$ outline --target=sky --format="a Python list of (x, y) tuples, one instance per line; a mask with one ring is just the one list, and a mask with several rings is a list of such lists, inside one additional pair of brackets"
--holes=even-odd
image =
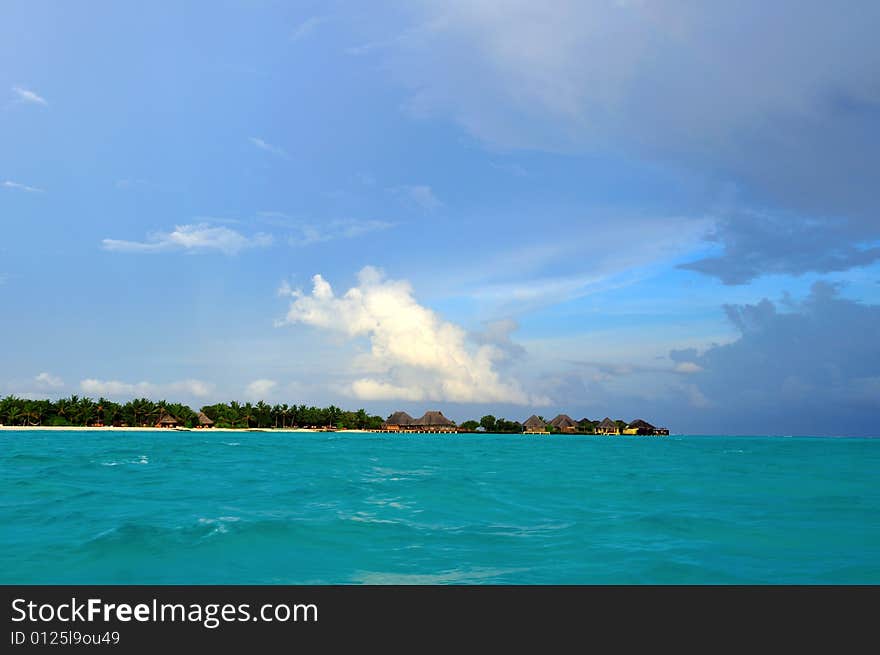
[(880, 14), (877, 2), (698, 2), (468, 0), (363, 3), (240, 1), (160, 3), (9, 1), (0, 10), (0, 394), (55, 398), (66, 395), (166, 398), (196, 406), (232, 399), (363, 408), (382, 415), (439, 409), (458, 422), (488, 413), (520, 421), (532, 414), (649, 421), (680, 433), (880, 436), (880, 203), (876, 191), (880, 157), (880, 51), (874, 33)]

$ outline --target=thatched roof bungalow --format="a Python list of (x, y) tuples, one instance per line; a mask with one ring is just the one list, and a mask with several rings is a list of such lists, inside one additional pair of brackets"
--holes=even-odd
[(215, 424), (213, 420), (208, 417), (204, 412), (199, 412), (197, 422), (197, 427), (201, 429), (213, 428)]
[(179, 426), (179, 421), (175, 418), (170, 415), (166, 410), (160, 417), (157, 422), (155, 427), (160, 428), (175, 428)]
[(653, 435), (656, 429), (655, 427), (642, 419), (636, 419), (628, 424), (626, 428), (623, 430), (623, 434), (628, 435)]
[(578, 425), (571, 417), (565, 414), (560, 414), (550, 421), (549, 425), (555, 428), (560, 432), (568, 433), (572, 433), (576, 432)]
[(532, 415), (523, 422), (523, 432), (527, 434), (549, 434), (546, 423), (536, 415)]
[(426, 432), (457, 432), (457, 428), (454, 422), (443, 415), (439, 410), (426, 411), (422, 417), (413, 421), (409, 426), (409, 431)]
[(617, 435), (621, 433), (618, 426), (614, 421), (607, 417), (606, 417), (596, 426), (595, 430), (597, 434), (612, 435)]
[(390, 415), (382, 427), (383, 430), (390, 431), (399, 431), (406, 428), (414, 422), (414, 418), (404, 411), (397, 411)]

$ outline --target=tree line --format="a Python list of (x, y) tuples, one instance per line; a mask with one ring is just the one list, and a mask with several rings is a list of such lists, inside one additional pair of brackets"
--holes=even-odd
[[(497, 418), (492, 415), (486, 415), (477, 420), (469, 420), (462, 422), (459, 426), (462, 430), (475, 431), (481, 428), (486, 432), (493, 433), (518, 433), (523, 431), (523, 427), (521, 423), (503, 418)], [(586, 434), (594, 434), (596, 427), (601, 422), (587, 419), (582, 419), (578, 424), (578, 432)], [(621, 432), (627, 426), (627, 422), (619, 419), (614, 421)], [(552, 433), (558, 431), (556, 427), (546, 424), (546, 430)], [(538, 417), (547, 424), (547, 421), (542, 415)]]
[[(29, 399), (11, 396), (0, 399), (0, 424), (12, 426), (112, 426), (154, 427), (165, 414), (172, 416), (181, 427), (198, 427), (198, 413), (185, 404), (139, 398), (123, 403), (118, 403), (102, 397), (97, 400), (74, 395), (57, 401)], [(202, 406), (200, 410), (213, 421), (217, 428), (263, 428), (334, 427), (340, 429), (380, 429), (385, 421), (381, 416), (368, 414), (365, 410), (347, 411), (333, 405), (324, 408), (297, 404), (274, 404), (231, 401)], [(463, 421), (459, 427), (467, 431), (483, 430), (492, 433), (522, 433), (522, 423), (487, 414), (478, 420)], [(585, 419), (578, 423), (578, 432), (593, 434), (599, 422)], [(627, 423), (617, 419), (616, 423), (622, 432)], [(546, 429), (552, 433), (556, 429), (549, 425)]]
[[(74, 395), (60, 400), (37, 400), (10, 396), (0, 399), (0, 424), (14, 426), (111, 426), (154, 427), (166, 413), (175, 419), (181, 427), (198, 427), (198, 413), (187, 405), (165, 401), (154, 401), (144, 398), (134, 399), (124, 403), (118, 403), (105, 398), (94, 399)], [(292, 404), (268, 404), (262, 401), (256, 403), (233, 401), (204, 406), (199, 409), (213, 421), (216, 427), (233, 428), (261, 428), (334, 427), (341, 429), (379, 429), (384, 421), (382, 417), (368, 414), (365, 410), (347, 411), (332, 405), (326, 408)]]

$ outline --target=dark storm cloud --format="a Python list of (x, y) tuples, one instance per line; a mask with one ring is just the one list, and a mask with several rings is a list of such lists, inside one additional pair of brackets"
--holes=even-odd
[(680, 267), (717, 277), (726, 285), (744, 284), (763, 274), (785, 274), (798, 275), (809, 272), (835, 272), (868, 265), (880, 259), (880, 248), (872, 244), (876, 240), (880, 240), (880, 228), (872, 222), (854, 219), (822, 220), (740, 213), (736, 217), (720, 219), (709, 239), (721, 245), (722, 253), (685, 264)]
[(816, 434), (877, 434), (877, 419), (880, 408), (880, 306), (863, 304), (840, 297), (836, 287), (818, 281), (804, 301), (783, 312), (778, 304), (765, 299), (756, 304), (724, 306), (728, 317), (741, 334), (733, 343), (711, 347), (700, 355), (694, 349), (671, 351), (673, 361), (694, 363), (701, 371), (688, 377), (688, 381), (708, 403), (699, 420), (712, 429), (728, 432), (733, 428), (753, 433), (762, 432)]
[[(609, 149), (638, 158), (664, 162), (720, 182), (731, 182), (738, 189), (735, 213), (721, 212), (712, 238), (722, 252), (688, 264), (688, 268), (732, 284), (745, 283), (764, 274), (842, 271), (880, 259), (880, 204), (876, 191), (880, 155), (880, 52), (875, 31), (880, 19), (880, 2), (860, 0), (840, 4), (810, 0), (746, 1), (721, 3), (561, 0), (547, 5), (520, 0), (499, 4), (488, 0), (426, 1), (416, 6), (417, 23), (390, 47), (392, 71), (411, 88), (410, 108), (416, 115), (447, 115), (484, 142), (507, 149), (600, 152)], [(768, 209), (764, 216), (741, 210), (756, 207)]]

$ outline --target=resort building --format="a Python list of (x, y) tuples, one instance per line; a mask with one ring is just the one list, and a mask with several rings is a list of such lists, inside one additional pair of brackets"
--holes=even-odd
[(596, 426), (595, 430), (596, 434), (611, 435), (619, 435), (620, 431), (618, 426), (614, 420), (613, 422), (610, 418), (606, 417)]
[(214, 421), (209, 418), (204, 412), (199, 412), (198, 416), (197, 425), (196, 427), (200, 429), (214, 428)]
[(623, 430), (623, 434), (628, 435), (646, 435), (665, 436), (669, 434), (669, 430), (666, 428), (658, 428), (641, 419), (636, 419), (627, 425), (627, 427)]
[(575, 433), (578, 428), (578, 424), (569, 416), (565, 414), (560, 414), (550, 421), (549, 425), (553, 427), (560, 432), (567, 433)]
[(409, 427), (403, 431), (425, 432), (454, 433), (458, 431), (455, 423), (446, 417), (439, 411), (427, 411), (423, 416), (411, 422)]
[(175, 428), (179, 426), (179, 421), (166, 412), (163, 412), (158, 421), (155, 427), (160, 428)]
[(546, 423), (536, 415), (531, 415), (523, 424), (523, 433), (528, 434), (549, 434)]
[(381, 428), (387, 431), (401, 431), (406, 429), (413, 424), (414, 420), (409, 414), (403, 411), (398, 411), (389, 416)]
[(636, 419), (628, 424), (626, 428), (623, 430), (623, 434), (628, 435), (653, 435), (656, 428), (642, 419)]

